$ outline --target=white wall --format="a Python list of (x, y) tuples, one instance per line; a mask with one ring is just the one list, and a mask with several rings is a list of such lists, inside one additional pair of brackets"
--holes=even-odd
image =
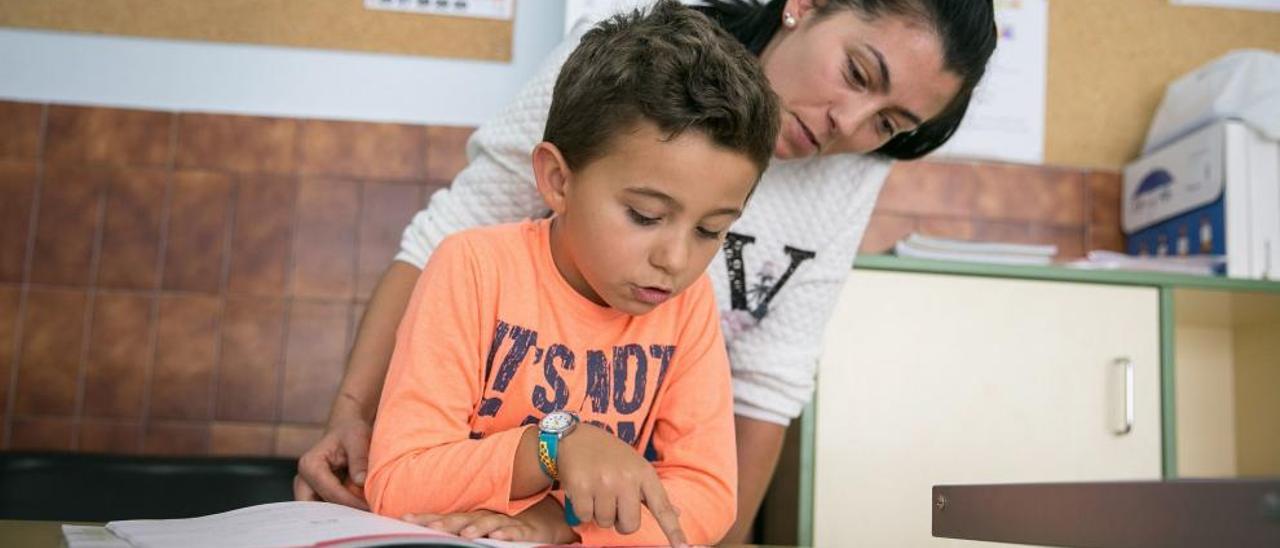
[(0, 99), (164, 110), (230, 113), (275, 116), (475, 126), (492, 116), (512, 97), (563, 35), (564, 0), (523, 0), (516, 3), (512, 62), (498, 63), (281, 47), (149, 39), (0, 28)]

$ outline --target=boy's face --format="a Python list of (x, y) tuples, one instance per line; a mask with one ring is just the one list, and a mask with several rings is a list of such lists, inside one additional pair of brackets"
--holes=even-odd
[(635, 315), (644, 314), (690, 285), (702, 274), (720, 247), (728, 228), (739, 216), (759, 174), (755, 164), (743, 154), (718, 147), (699, 131), (690, 130), (669, 141), (654, 125), (643, 121), (632, 130), (616, 135), (604, 155), (571, 172), (554, 146), (543, 142), (534, 153), (534, 166), (540, 191), (557, 215), (552, 227), (552, 253), (559, 271), (574, 289), (597, 304)]

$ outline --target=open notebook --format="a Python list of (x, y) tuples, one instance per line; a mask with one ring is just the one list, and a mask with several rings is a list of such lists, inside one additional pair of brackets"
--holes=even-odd
[[(243, 548), (313, 546), (331, 548), (352, 548), (370, 546), (391, 546), (407, 544), (470, 547), (532, 547), (538, 544), (507, 542), (487, 539), (469, 540), (431, 529), (335, 504), (319, 502), (281, 502), (254, 506), (206, 516), (184, 519), (115, 521), (108, 523), (105, 529), (120, 541), (134, 547)], [(84, 527), (64, 526), (64, 535), (70, 548), (85, 546), (107, 546), (106, 539), (98, 536), (93, 542), (87, 542), (92, 535)]]

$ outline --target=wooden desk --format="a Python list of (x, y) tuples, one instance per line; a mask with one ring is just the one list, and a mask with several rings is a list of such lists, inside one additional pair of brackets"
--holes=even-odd
[[(64, 522), (54, 521), (10, 520), (0, 520), (0, 546), (39, 548), (60, 548), (63, 544), (61, 526)], [(92, 525), (88, 523), (79, 523), (86, 525)]]

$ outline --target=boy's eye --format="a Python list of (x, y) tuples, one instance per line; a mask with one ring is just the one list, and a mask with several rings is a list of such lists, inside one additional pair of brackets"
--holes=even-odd
[(648, 226), (657, 223), (659, 219), (654, 217), (650, 217), (643, 215), (631, 208), (627, 208), (628, 215), (631, 217), (632, 221), (641, 226)]
[(722, 231), (715, 231), (709, 230), (698, 226), (697, 231), (698, 236), (707, 239), (719, 239), (722, 235)]

